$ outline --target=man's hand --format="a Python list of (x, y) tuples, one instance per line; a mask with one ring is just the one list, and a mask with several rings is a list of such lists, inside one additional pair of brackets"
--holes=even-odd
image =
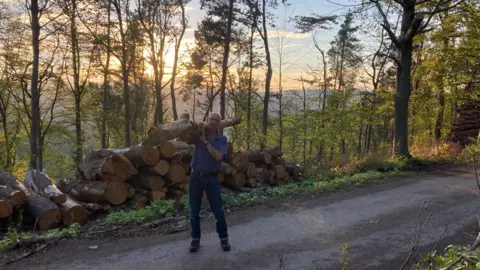
[(203, 128), (198, 132), (200, 132), (199, 136), (201, 141), (203, 142), (201, 143), (207, 144), (208, 142), (206, 138), (205, 129)]

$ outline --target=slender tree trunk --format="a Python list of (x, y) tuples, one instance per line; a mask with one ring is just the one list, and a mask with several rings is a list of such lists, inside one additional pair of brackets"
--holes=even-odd
[(357, 155), (360, 155), (362, 152), (362, 141), (363, 137), (362, 139), (363, 131), (363, 123), (360, 127), (358, 134), (358, 142), (357, 151)]
[(254, 36), (255, 28), (255, 24), (252, 24), (252, 25), (249, 44), (249, 77), (248, 88), (247, 109), (247, 150), (250, 150), (251, 140), (251, 110), (252, 104), (251, 106), (252, 93), (253, 81), (252, 83), (253, 75), (253, 59), (254, 61), (253, 48)]
[(108, 113), (107, 106), (107, 98), (109, 90), (109, 84), (108, 80), (110, 63), (111, 49), (110, 45), (111, 17), (111, 0), (108, 0), (107, 15), (107, 39), (106, 60), (103, 75), (103, 91), (102, 95), (103, 99), (102, 109), (103, 111), (101, 125), (101, 140), (102, 148), (108, 148), (107, 131), (107, 117)]
[(172, 107), (172, 111), (174, 120), (178, 120), (178, 115), (177, 108), (175, 90), (175, 84), (176, 80), (180, 49), (182, 40), (187, 27), (185, 11), (183, 0), (178, 0), (178, 2), (181, 8), (182, 12), (182, 29), (179, 37), (175, 45), (174, 64), (173, 62), (172, 77), (170, 83), (170, 92)]
[(267, 67), (265, 86), (264, 101), (262, 121), (262, 126), (263, 144), (266, 145), (267, 143), (268, 117), (268, 115), (270, 92), (270, 88), (272, 76), (273, 74), (272, 65), (269, 47), (267, 24), (267, 12), (266, 8), (267, 0), (262, 0), (262, 27), (263, 25), (262, 33), (266, 57)]
[(226, 105), (226, 92), (225, 94), (228, 68), (228, 63), (230, 48), (231, 32), (233, 17), (234, 0), (229, 0), (229, 7), (228, 11), (227, 24), (226, 35), (224, 43), (224, 48), (222, 68), (222, 75), (220, 87), (220, 114), (222, 119), (225, 119)]
[(31, 80), (31, 118), (30, 151), (30, 169), (35, 169), (42, 170), (41, 155), (40, 135), (41, 133), (40, 118), (39, 95), (38, 83), (39, 77), (39, 63), (40, 49), (39, 51), (40, 36), (39, 9), (39, 5), (38, 0), (31, 0), (30, 7), (32, 39), (32, 46), (33, 56)]

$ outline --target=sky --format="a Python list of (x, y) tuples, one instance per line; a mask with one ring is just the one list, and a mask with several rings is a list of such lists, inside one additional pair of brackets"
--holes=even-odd
[[(298, 81), (301, 75), (307, 73), (310, 67), (316, 67), (320, 60), (320, 54), (314, 46), (312, 33), (304, 34), (299, 33), (292, 23), (288, 23), (288, 19), (297, 15), (308, 15), (315, 13), (322, 15), (340, 15), (345, 14), (349, 9), (345, 6), (354, 4), (356, 0), (289, 0), (290, 6), (286, 7), (280, 5), (276, 10), (272, 11), (277, 15), (276, 28), (271, 28), (269, 33), (274, 74), (272, 81), (272, 90), (275, 91), (279, 85), (278, 73), (279, 67), (279, 58), (277, 50), (280, 44), (280, 39), (277, 37), (284, 37), (283, 56), (283, 89), (297, 89), (301, 86)], [(187, 47), (192, 45), (194, 32), (199, 21), (203, 18), (205, 13), (200, 8), (200, 0), (192, 0), (187, 9), (187, 15), (189, 19), (189, 27), (185, 35), (185, 42), (188, 46), (183, 46), (185, 52)], [(332, 30), (321, 30), (315, 34), (317, 41), (322, 49), (328, 50), (329, 44), (335, 35), (342, 20), (340, 19), (337, 25), (332, 25)], [(256, 75), (258, 79), (263, 79), (265, 70), (258, 70)], [(363, 36), (359, 34), (358, 38), (364, 42), (368, 42), (369, 38), (367, 35)], [(265, 49), (260, 46), (259, 50)]]

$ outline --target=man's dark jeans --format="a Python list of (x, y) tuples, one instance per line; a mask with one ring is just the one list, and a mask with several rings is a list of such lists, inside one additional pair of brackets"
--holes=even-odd
[(190, 220), (191, 228), (191, 235), (192, 239), (201, 239), (200, 219), (199, 215), (202, 202), (203, 192), (205, 191), (212, 211), (216, 219), (216, 230), (220, 239), (224, 239), (228, 238), (227, 230), (227, 226), (223, 209), (223, 205), (221, 195), (220, 186), (218, 178), (218, 174), (206, 176), (201, 176), (200, 173), (192, 171), (190, 178), (189, 187)]

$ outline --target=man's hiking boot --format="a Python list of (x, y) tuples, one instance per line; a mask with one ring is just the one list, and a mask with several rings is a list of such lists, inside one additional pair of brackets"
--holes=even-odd
[(231, 247), (229, 243), (228, 239), (222, 239), (221, 242), (221, 247), (223, 251), (227, 251), (226, 252), (231, 250)]
[(200, 247), (200, 240), (194, 240), (196, 239), (192, 240), (190, 244), (189, 251), (192, 253), (194, 253), (198, 251)]

